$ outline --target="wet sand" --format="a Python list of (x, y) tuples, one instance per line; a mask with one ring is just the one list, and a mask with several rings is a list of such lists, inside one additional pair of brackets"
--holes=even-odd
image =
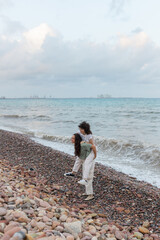
[(128, 230), (134, 227), (142, 225), (144, 221), (148, 220), (150, 223), (150, 231), (156, 233), (160, 233), (160, 190), (150, 184), (144, 182), (138, 181), (134, 178), (130, 177), (125, 174), (117, 172), (114, 170), (97, 163), (95, 169), (94, 187), (95, 199), (89, 202), (85, 202), (83, 197), (81, 195), (84, 191), (84, 186), (80, 186), (77, 182), (81, 177), (81, 170), (76, 178), (69, 178), (64, 177), (64, 173), (70, 171), (74, 163), (74, 157), (64, 153), (52, 149), (52, 148), (44, 146), (33, 141), (29, 137), (25, 135), (0, 130), (0, 159), (8, 160), (10, 165), (19, 166), (19, 172), (24, 172), (29, 170), (31, 178), (36, 175), (42, 179), (41, 183), (39, 183), (39, 190), (43, 192), (56, 194), (60, 196), (59, 204), (66, 204), (71, 207), (75, 207), (81, 209), (82, 204), (86, 203), (86, 208), (90, 209), (104, 217), (111, 223), (117, 223), (123, 226), (128, 226)]

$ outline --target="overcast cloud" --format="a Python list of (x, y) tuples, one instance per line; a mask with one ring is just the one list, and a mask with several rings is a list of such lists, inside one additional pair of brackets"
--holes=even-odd
[[(18, 20), (11, 19), (3, 13), (0, 17), (3, 22), (3, 28), (0, 35), (0, 83), (1, 85), (0, 94), (10, 97), (18, 97), (34, 95), (51, 95), (57, 97), (82, 97), (95, 96), (101, 93), (107, 93), (116, 97), (120, 96), (141, 97), (160, 97), (160, 48), (143, 29), (139, 26), (132, 28), (126, 35), (120, 31), (114, 36), (114, 41), (112, 42), (106, 39), (100, 42), (94, 41), (84, 38), (67, 41), (59, 30), (46, 22), (43, 22), (29, 29), (22, 23)], [(114, 14), (122, 14), (126, 1), (122, 0), (116, 1), (114, 0), (110, 2), (110, 7)], [(4, 7), (4, 1), (0, 1), (0, 5)]]

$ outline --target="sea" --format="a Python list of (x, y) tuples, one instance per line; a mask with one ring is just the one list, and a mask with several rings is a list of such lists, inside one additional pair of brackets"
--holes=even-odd
[(96, 144), (98, 148), (98, 153), (96, 161), (114, 169), (117, 171), (122, 172), (139, 180), (144, 181), (160, 188), (160, 98), (156, 99), (138, 98), (103, 98), (53, 99), (50, 98), (46, 99), (0, 99), (0, 129), (26, 134), (30, 136), (35, 141), (44, 145), (60, 151), (74, 155), (74, 148), (71, 142), (71, 136), (79, 130), (78, 126), (82, 121), (86, 121), (90, 124)]

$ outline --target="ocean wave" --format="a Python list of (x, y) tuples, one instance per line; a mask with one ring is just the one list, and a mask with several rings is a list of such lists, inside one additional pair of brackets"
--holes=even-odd
[(0, 115), (0, 117), (5, 118), (27, 118), (29, 116), (23, 115), (16, 115), (12, 114), (14, 115)]
[(37, 115), (39, 116), (34, 116), (35, 119), (44, 120), (51, 120), (51, 117), (50, 117), (46, 115)]
[(120, 157), (129, 158), (133, 160), (141, 160), (145, 162), (143, 163), (149, 164), (153, 166), (160, 166), (160, 146), (156, 145), (147, 145), (143, 143), (139, 142), (125, 142), (121, 140), (112, 139), (108, 139), (100, 137), (96, 137), (95, 140), (96, 143), (100, 150), (104, 151), (109, 155), (111, 155), (115, 157)]
[[(104, 152), (108, 157), (113, 156), (111, 157), (119, 158), (118, 157), (127, 159), (138, 160), (144, 161), (144, 164), (147, 164), (160, 167), (160, 146), (156, 145), (145, 145), (144, 143), (138, 142), (139, 143), (131, 142), (125, 142), (121, 140), (111, 139), (107, 139), (103, 137), (100, 137), (96, 136), (95, 139), (95, 143), (100, 151)], [(42, 135), (41, 138), (45, 140), (70, 144), (72, 139), (68, 136), (60, 136)]]
[(54, 136), (44, 135), (43, 134), (42, 139), (50, 141), (58, 142), (65, 143), (71, 143), (71, 137), (65, 136)]

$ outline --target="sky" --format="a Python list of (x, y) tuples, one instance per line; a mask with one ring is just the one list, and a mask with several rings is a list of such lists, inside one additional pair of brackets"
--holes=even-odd
[(114, 97), (131, 97), (160, 98), (160, 33), (159, 29), (160, 17), (159, 11), (160, 7), (160, 0), (44, 0), (0, 0), (0, 96), (11, 97), (31, 97), (29, 96), (68, 98), (73, 97), (96, 97), (101, 94), (108, 94)]

